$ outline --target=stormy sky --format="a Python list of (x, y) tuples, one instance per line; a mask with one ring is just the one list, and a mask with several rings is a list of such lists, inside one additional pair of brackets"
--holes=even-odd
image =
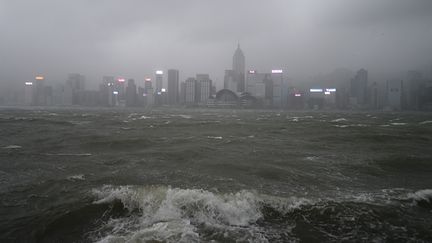
[(230, 69), (234, 51), (239, 41), (246, 56), (246, 67), (263, 72), (273, 68), (283, 68), (292, 79), (300, 79), (342, 67), (354, 70), (365, 68), (372, 72), (392, 72), (432, 65), (432, 0), (268, 0), (262, 1), (240, 0), (82, 0), (67, 1), (51, 0), (0, 0), (0, 83), (19, 83), (40, 74), (45, 75), (48, 81), (64, 82), (68, 73), (82, 73), (94, 84), (100, 82), (103, 75), (131, 77), (141, 81), (158, 69), (176, 68), (180, 70), (182, 80), (197, 73), (209, 73), (213, 79), (222, 84), (224, 69)]

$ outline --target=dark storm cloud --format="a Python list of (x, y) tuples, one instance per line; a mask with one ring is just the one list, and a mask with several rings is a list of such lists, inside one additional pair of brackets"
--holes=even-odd
[(207, 71), (215, 80), (222, 81), (224, 69), (230, 68), (232, 54), (239, 40), (246, 55), (247, 66), (264, 71), (274, 67), (285, 68), (292, 77), (310, 76), (320, 72), (327, 72), (340, 66), (356, 69), (363, 67), (371, 69), (408, 69), (430, 62), (432, 51), (430, 45), (432, 41), (431, 24), (432, 0), (378, 0), (334, 0), (322, 1), (318, 0), (222, 1), (199, 0), (183, 1), (113, 1), (74, 1), (42, 0), (38, 1), (0, 0), (0, 28), (2, 37), (0, 41), (0, 82), (29, 79), (37, 73), (42, 73), (54, 80), (62, 81), (69, 72), (81, 72), (96, 83), (105, 75), (123, 75), (140, 79), (159, 68), (180, 68), (182, 78)]

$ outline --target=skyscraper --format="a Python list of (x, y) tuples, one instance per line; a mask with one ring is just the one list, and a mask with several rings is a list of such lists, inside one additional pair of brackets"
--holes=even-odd
[(151, 78), (145, 78), (144, 87), (144, 93), (146, 94), (150, 93), (147, 91), (151, 89), (152, 90), (153, 90), (153, 86), (152, 83)]
[(225, 70), (224, 83), (224, 89), (228, 89), (234, 92), (237, 92), (238, 90), (238, 86), (236, 80), (236, 75), (234, 71), (235, 70)]
[(386, 82), (386, 102), (387, 108), (394, 110), (401, 110), (402, 108), (402, 103), (403, 85), (403, 81), (395, 80), (391, 80)]
[(284, 99), (284, 89), (283, 74), (283, 70), (277, 69), (271, 71), (271, 76), (273, 87), (273, 96), (272, 101), (273, 101), (272, 105), (275, 107), (283, 107), (286, 103), (286, 99)]
[(130, 79), (129, 78), (128, 83), (126, 90), (126, 106), (135, 106), (137, 103), (137, 88), (134, 79)]
[(240, 46), (239, 44), (233, 56), (232, 70), (226, 70), (225, 72), (224, 83), (224, 89), (228, 89), (236, 93), (237, 92), (244, 92), (245, 90), (245, 57), (242, 50), (241, 51)]
[(351, 97), (356, 99), (356, 105), (365, 105), (367, 102), (367, 92), (368, 72), (364, 69), (360, 69), (355, 76), (351, 81)]
[(210, 79), (208, 74), (197, 74), (196, 77), (196, 79), (198, 87), (198, 96), (199, 94), (198, 101), (201, 103), (207, 103), (207, 102), (211, 95), (212, 82)]
[(179, 71), (174, 69), (170, 69), (169, 71), (168, 69), (168, 87), (167, 91), (168, 99), (168, 104), (173, 105), (178, 103), (179, 99), (179, 93), (178, 95), (179, 89)]
[(37, 76), (36, 75), (35, 80), (33, 83), (34, 89), (33, 87), (34, 92), (33, 99), (33, 104), (36, 105), (46, 105), (45, 102), (45, 87), (44, 82), (45, 78), (42, 76)]
[(262, 73), (258, 73), (258, 72), (254, 70), (250, 70), (247, 75), (247, 82), (246, 91), (255, 97), (260, 99), (264, 99), (265, 97), (265, 87), (264, 80), (266, 75), (268, 75), (269, 74)]
[(33, 103), (33, 99), (34, 91), (33, 82), (25, 82), (24, 91), (24, 104), (27, 105), (32, 105)]
[(161, 70), (157, 70), (155, 73), (156, 91), (155, 89), (156, 94), (157, 92), (161, 92), (163, 87), (163, 71)]
[(405, 101), (406, 104), (403, 104), (404, 108), (406, 108), (412, 110), (416, 110), (420, 109), (421, 104), (420, 99), (421, 90), (423, 81), (423, 74), (419, 71), (408, 71), (407, 74), (407, 79), (405, 83), (404, 81), (405, 89), (405, 93), (404, 95), (406, 100)]
[(69, 74), (67, 80), (66, 79), (65, 92), (65, 104), (70, 105), (75, 105), (80, 104), (79, 96), (80, 94), (81, 93), (85, 91), (85, 76), (77, 73), (73, 73), (75, 74)]
[(188, 78), (185, 82), (185, 103), (188, 104), (194, 104), (196, 100), (196, 83), (197, 83), (195, 78)]
[(102, 84), (100, 86), (101, 101), (99, 102), (103, 105), (110, 106), (115, 106), (117, 102), (115, 99), (116, 99), (116, 96), (114, 96), (114, 91), (115, 93), (114, 86), (115, 82), (113, 76), (105, 76), (104, 75)]
[(243, 52), (240, 48), (240, 44), (238, 44), (238, 46), (233, 56), (233, 60), (232, 69), (234, 71), (235, 75), (235, 81), (237, 84), (237, 91), (240, 92), (244, 92), (245, 90), (245, 57)]

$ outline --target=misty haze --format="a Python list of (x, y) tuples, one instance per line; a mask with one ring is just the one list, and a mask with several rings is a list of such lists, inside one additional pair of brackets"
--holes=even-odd
[(432, 0), (325, 0), (211, 1), (201, 0), (167, 1), (145, 0), (107, 1), (0, 0), (0, 242), (397, 242), (432, 242)]

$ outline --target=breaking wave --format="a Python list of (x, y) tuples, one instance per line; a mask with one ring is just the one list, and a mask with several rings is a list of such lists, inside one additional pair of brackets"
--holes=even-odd
[(427, 189), (423, 190), (420, 190), (414, 193), (409, 194), (409, 198), (413, 200), (414, 204), (420, 206), (420, 207), (431, 208), (432, 210), (432, 189)]
[(203, 238), (218, 239), (247, 239), (256, 242), (268, 242), (262, 229), (256, 224), (265, 217), (262, 210), (266, 206), (283, 214), (310, 202), (309, 200), (295, 197), (287, 199), (268, 196), (264, 197), (254, 192), (244, 190), (234, 193), (220, 194), (200, 189), (182, 189), (166, 187), (110, 186), (105, 186), (99, 189), (93, 190), (93, 194), (97, 197), (95, 204), (102, 204), (120, 202), (128, 212), (135, 212), (132, 216), (111, 219), (97, 230), (98, 234), (104, 231), (109, 233), (96, 240), (100, 242), (121, 242), (135, 240), (145, 241), (152, 240), (168, 242), (201, 242)]
[(419, 232), (427, 232), (425, 227), (401, 221), (394, 222), (392, 217), (397, 216), (407, 220), (418, 216), (400, 210), (407, 208), (431, 206), (432, 190), (424, 190), (406, 194), (402, 197), (387, 198), (398, 190), (383, 191), (386, 195), (365, 195), (346, 197), (342, 199), (322, 199), (314, 200), (296, 197), (284, 198), (260, 194), (256, 192), (243, 190), (231, 193), (220, 193), (199, 189), (183, 189), (160, 186), (114, 186), (106, 185), (91, 192), (96, 198), (94, 205), (109, 205), (120, 204), (125, 212), (111, 217), (89, 234), (90, 240), (98, 242), (145, 242), (149, 241), (166, 242), (221, 242), (232, 241), (249, 242), (300, 241), (309, 240), (330, 241), (368, 239), (382, 241), (408, 239), (426, 239), (432, 237), (431, 233), (419, 234)]

